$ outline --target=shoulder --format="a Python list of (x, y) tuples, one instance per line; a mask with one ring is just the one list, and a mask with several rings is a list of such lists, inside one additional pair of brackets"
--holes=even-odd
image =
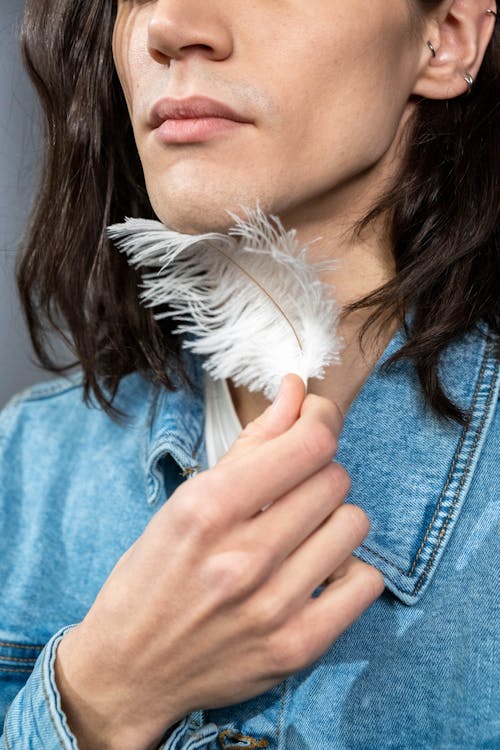
[(124, 419), (114, 422), (93, 399), (85, 400), (84, 395), (83, 373), (79, 370), (73, 374), (38, 383), (14, 395), (0, 412), (0, 445), (28, 438), (30, 443), (38, 442), (42, 448), (41, 441), (51, 442), (56, 438), (60, 441), (70, 436), (74, 439), (84, 430), (91, 428), (112, 430), (137, 421), (148, 408), (150, 398), (151, 384), (137, 372), (123, 378), (114, 402), (115, 406), (125, 414)]
[(0, 412), (0, 440), (6, 440), (22, 419), (29, 419), (32, 412), (36, 412), (39, 406), (46, 410), (51, 408), (56, 409), (65, 408), (70, 401), (77, 402), (82, 398), (82, 374), (78, 372), (63, 378), (59, 378), (35, 384), (14, 395), (7, 403)]

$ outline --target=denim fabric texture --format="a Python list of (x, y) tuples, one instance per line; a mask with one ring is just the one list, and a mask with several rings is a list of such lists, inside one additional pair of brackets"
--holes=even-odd
[[(438, 419), (425, 404), (413, 365), (403, 361), (384, 374), (380, 366), (405, 341), (402, 330), (395, 335), (348, 412), (336, 457), (353, 479), (348, 501), (363, 507), (371, 519), (371, 533), (354, 554), (383, 571), (386, 591), (316, 662), (255, 699), (218, 709), (196, 711), (165, 733), (163, 750), (229, 750), (266, 747), (270, 750), (464, 750), (500, 748), (499, 569), (499, 364), (482, 331), (467, 334), (448, 348), (439, 365), (445, 388), (468, 412), (466, 428)], [(83, 402), (80, 374), (39, 385), (14, 398), (0, 414), (0, 681), (1, 750), (75, 750), (78, 746), (66, 722), (54, 677), (55, 649), (66, 631), (83, 618), (118, 559), (140, 535), (152, 517), (186, 477), (206, 467), (201, 361), (185, 354), (198, 388), (168, 392), (133, 373), (122, 380), (115, 404), (129, 415), (127, 422), (116, 425), (101, 409)]]

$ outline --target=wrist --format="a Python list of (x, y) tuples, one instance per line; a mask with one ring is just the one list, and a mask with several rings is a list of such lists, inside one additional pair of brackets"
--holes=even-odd
[(67, 632), (58, 645), (55, 662), (55, 679), (61, 698), (61, 705), (71, 731), (78, 741), (79, 750), (157, 750), (168, 727), (176, 722), (166, 723), (157, 737), (150, 727), (144, 726), (144, 717), (139, 725), (132, 725), (130, 721), (136, 707), (130, 703), (130, 697), (127, 705), (127, 689), (123, 679), (112, 680), (106, 673), (98, 659), (92, 655), (82, 634), (81, 624)]

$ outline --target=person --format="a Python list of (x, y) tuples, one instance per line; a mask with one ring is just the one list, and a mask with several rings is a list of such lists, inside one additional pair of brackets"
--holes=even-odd
[[(5, 719), (0, 748), (107, 750), (278, 748), (282, 750), (464, 749), (497, 747), (499, 706), (497, 544), (499, 411), (498, 192), (500, 58), (496, 3), (483, 0), (286, 0), (278, 3), (217, 0), (96, 1), (90, 4), (64, 0), (28, 0), (22, 33), (26, 60), (46, 115), (46, 161), (39, 193), (19, 263), (19, 291), (40, 363), (61, 377), (16, 396), (1, 415), (0, 706)], [(233, 383), (209, 383), (200, 357), (185, 350), (169, 319), (159, 320), (137, 300), (141, 279), (107, 238), (107, 226), (128, 216), (155, 217), (177, 232), (228, 231), (230, 211), (257, 201), (309, 244), (312, 253), (340, 261), (325, 277), (341, 307), (342, 361), (305, 385), (288, 373), (274, 402)], [(228, 418), (242, 433), (209, 463), (206, 446)], [(78, 366), (57, 360), (46, 336), (52, 327), (63, 336)]]

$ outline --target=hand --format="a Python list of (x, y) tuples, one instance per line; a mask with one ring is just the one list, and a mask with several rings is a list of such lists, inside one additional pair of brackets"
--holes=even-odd
[[(69, 723), (78, 738), (81, 750), (117, 748), (121, 750), (148, 750), (155, 748), (167, 728), (196, 708), (215, 708), (241, 702), (262, 693), (320, 657), (336, 639), (383, 592), (383, 575), (351, 554), (369, 532), (369, 519), (359, 507), (344, 503), (351, 482), (344, 468), (332, 461), (342, 426), (341, 411), (327, 399), (306, 394), (298, 376), (286, 376), (277, 399), (258, 419), (249, 424), (220, 464), (182, 484), (149, 523), (142, 535), (119, 560), (83, 621), (60, 641), (56, 662), (56, 675)], [(317, 599), (310, 595), (328, 577), (330, 583)]]

